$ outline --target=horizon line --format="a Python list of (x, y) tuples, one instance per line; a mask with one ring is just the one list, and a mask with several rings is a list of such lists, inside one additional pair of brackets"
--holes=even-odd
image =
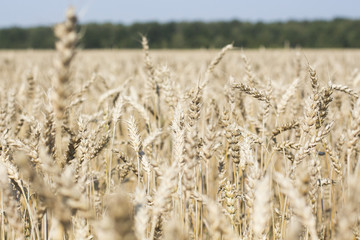
[[(203, 23), (207, 24), (216, 23), (224, 23), (235, 22), (257, 24), (261, 23), (264, 24), (280, 23), (299, 22), (297, 23), (306, 22), (317, 22), (321, 21), (325, 22), (329, 22), (337, 20), (346, 20), (355, 21), (360, 20), (360, 17), (352, 17), (337, 16), (330, 18), (311, 18), (313, 19), (305, 18), (301, 19), (291, 18), (284, 20), (279, 19), (277, 20), (250, 20), (233, 18), (231, 19), (207, 20), (199, 19), (185, 20), (146, 20), (132, 21), (131, 23), (127, 23), (118, 21), (105, 20), (101, 21), (92, 20), (84, 22), (79, 21), (78, 25), (97, 24), (101, 25), (108, 24), (116, 25), (131, 26), (137, 24), (142, 24), (157, 23), (163, 25), (171, 23)], [(52, 27), (59, 23), (39, 24), (33, 24), (29, 25), (17, 24), (4, 25), (4, 26), (0, 25), (0, 29), (5, 29), (18, 28), (25, 29), (47, 27)]]

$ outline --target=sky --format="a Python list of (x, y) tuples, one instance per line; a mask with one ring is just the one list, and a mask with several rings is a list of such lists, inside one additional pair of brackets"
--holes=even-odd
[(179, 21), (191, 21), (198, 20), (202, 21), (235, 20), (233, 19), (255, 22), (261, 21), (266, 22), (294, 20), (308, 20), (321, 19), (328, 20), (338, 17), (342, 17), (356, 19), (360, 19), (360, 0), (303, 0), (299, 1), (287, 0), (199, 0), (104, 0), (0, 0), (0, 28), (15, 26), (23, 27), (38, 26), (47, 26), (63, 21), (66, 8), (70, 5), (74, 6), (77, 12), (80, 23), (97, 22), (102, 23), (107, 22), (129, 24), (136, 22), (141, 22), (156, 21), (160, 22)]

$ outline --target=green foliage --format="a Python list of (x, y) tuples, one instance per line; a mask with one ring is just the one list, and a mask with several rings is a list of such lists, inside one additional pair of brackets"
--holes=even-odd
[[(282, 47), (286, 44), (292, 47), (300, 46), (307, 48), (356, 48), (360, 47), (360, 20), (349, 20), (340, 18), (329, 21), (306, 21), (296, 22), (296, 21), (268, 23), (253, 23), (236, 21), (222, 22), (212, 22), (208, 23), (200, 22), (172, 22), (160, 24), (156, 22), (142, 23), (135, 23), (131, 25), (113, 24), (109, 23), (101, 24), (90, 23), (79, 26), (79, 30), (82, 36), (80, 43), (80, 47), (85, 49), (96, 48), (140, 48), (140, 34), (146, 35), (152, 48), (219, 48), (233, 41), (236, 46), (250, 48), (257, 48), (261, 46), (278, 48)], [(55, 40), (51, 27), (21, 28), (13, 27), (15, 28), (0, 29), (0, 48), (4, 49), (21, 48), (53, 48)]]

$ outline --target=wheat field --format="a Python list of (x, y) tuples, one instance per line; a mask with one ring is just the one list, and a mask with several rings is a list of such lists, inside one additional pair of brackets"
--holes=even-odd
[(359, 83), (360, 50), (312, 50), (294, 49), (272, 50), (266, 49), (242, 50), (229, 45), (220, 50), (150, 50), (151, 45), (145, 37), (141, 38), (143, 50), (83, 50), (76, 48), (79, 39), (75, 30), (76, 18), (73, 12), (68, 10), (66, 22), (55, 27), (55, 34), (58, 38), (55, 51), (0, 51), (0, 81), (2, 85), (0, 99), (0, 206), (1, 210), (0, 239), (262, 239), (360, 239), (360, 163), (359, 158), (360, 116)]

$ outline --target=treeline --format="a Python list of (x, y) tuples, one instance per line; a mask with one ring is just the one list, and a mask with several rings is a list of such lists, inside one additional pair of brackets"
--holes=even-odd
[[(233, 41), (236, 46), (247, 48), (257, 48), (262, 46), (270, 48), (293, 47), (299, 46), (306, 48), (360, 48), (360, 20), (337, 19), (330, 21), (296, 21), (265, 23), (253, 23), (236, 21), (222, 22), (212, 22), (208, 23), (200, 22), (181, 22), (159, 23), (155, 22), (145, 23), (136, 23), (131, 25), (115, 24), (98, 24), (92, 23), (79, 26), (79, 31), (82, 37), (79, 44), (80, 48), (88, 49), (97, 48), (140, 48), (140, 34), (144, 34), (149, 40), (151, 48), (219, 48)], [(25, 48), (43, 49), (54, 48), (55, 39), (52, 27), (19, 28), (15, 28), (0, 29), (0, 48), (4, 49)]]

